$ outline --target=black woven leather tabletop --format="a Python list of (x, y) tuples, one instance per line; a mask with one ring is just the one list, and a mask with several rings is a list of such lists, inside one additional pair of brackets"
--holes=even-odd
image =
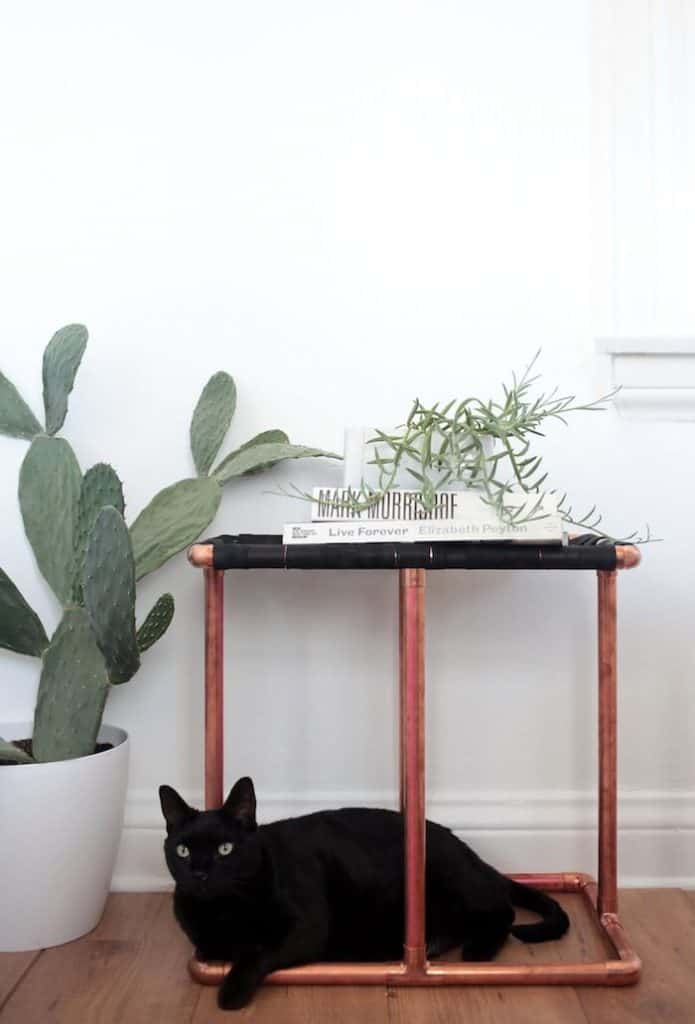
[(283, 545), (281, 535), (240, 534), (236, 535), (221, 535), (199, 543), (213, 547), (212, 567), (219, 570), (238, 569), (267, 569), (340, 570), (420, 568), (424, 569), (559, 570), (612, 570), (621, 566), (620, 552), (631, 549), (605, 542), (598, 542), (593, 534), (574, 538), (566, 545), (553, 544), (469, 542)]

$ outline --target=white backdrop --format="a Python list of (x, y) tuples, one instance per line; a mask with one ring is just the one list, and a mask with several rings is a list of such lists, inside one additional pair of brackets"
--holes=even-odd
[[(117, 7), (39, 0), (5, 11), (0, 36), (0, 85), (5, 101), (0, 133), (2, 331), (1, 366), (38, 412), (42, 347), (58, 325), (85, 321), (92, 333), (64, 429), (84, 467), (106, 459), (121, 473), (131, 519), (159, 488), (193, 472), (186, 438), (191, 410), (208, 375), (221, 368), (234, 374), (240, 398), (228, 448), (265, 428), (282, 427), (298, 442), (340, 449), (344, 425), (398, 423), (416, 395), (428, 401), (491, 391), (540, 347), (546, 382), (591, 399), (609, 387), (609, 371), (595, 353), (594, 334), (624, 330), (618, 310), (591, 298), (597, 265), (607, 289), (614, 269), (596, 250), (594, 187), (609, 172), (592, 164), (591, 18), (588, 0), (409, 2), (120, 3)], [(428, 783), (430, 814), (457, 828), (503, 868), (520, 870), (593, 869), (595, 763), (595, 586), (590, 574), (433, 574), (428, 593)], [(227, 577), (227, 759), (229, 776), (254, 775), (263, 817), (343, 803), (393, 801), (395, 792), (396, 579), (390, 574), (273, 574), (257, 572)], [(693, 505), (692, 424), (626, 423), (613, 411), (554, 428), (543, 445), (554, 483), (568, 488), (579, 507), (598, 502), (614, 532), (641, 527), (646, 519), (666, 542), (645, 549), (643, 568), (620, 578), (620, 748), (623, 882), (692, 883), (694, 812), (692, 596), (688, 529)], [(164, 589), (174, 592), (178, 609), (170, 635), (147, 655), (139, 675), (109, 698), (106, 719), (131, 731), (133, 750), (126, 828), (114, 885), (121, 888), (165, 885), (156, 786), (166, 781), (198, 800), (202, 783), (202, 581), (181, 557), (144, 581), (138, 598), (141, 616)], [(340, 482), (340, 466), (305, 462), (229, 486), (211, 532), (274, 531), (299, 512), (295, 502), (265, 493), (282, 485)], [(59, 609), (35, 569), (17, 507), (16, 480), (26, 443), (0, 437), (1, 563), (52, 629)], [(1, 718), (24, 718), (32, 711), (37, 662), (2, 652)], [(667, 330), (693, 331), (685, 316)], [(659, 331), (658, 311), (644, 330)]]

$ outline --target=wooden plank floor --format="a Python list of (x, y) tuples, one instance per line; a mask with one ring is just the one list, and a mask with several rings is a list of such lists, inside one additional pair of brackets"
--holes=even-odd
[[(677, 890), (640, 890), (621, 893), (621, 919), (644, 964), (643, 980), (631, 988), (511, 987), (476, 987), (416, 989), (372, 987), (264, 987), (249, 1008), (235, 1015), (217, 1010), (214, 989), (199, 987), (190, 981), (185, 969), (190, 947), (171, 916), (171, 896), (160, 894), (120, 894), (111, 896), (103, 920), (96, 930), (79, 941), (37, 953), (0, 955), (0, 1024), (203, 1024), (233, 1020), (251, 1020), (258, 1024), (353, 1024), (485, 1024), (649, 1024), (666, 1019), (671, 1024), (695, 1024), (695, 894)], [(531, 946), (510, 940), (499, 958), (511, 962), (529, 962), (604, 959), (606, 951), (579, 896), (563, 895), (561, 901), (572, 918), (572, 929), (561, 942)]]

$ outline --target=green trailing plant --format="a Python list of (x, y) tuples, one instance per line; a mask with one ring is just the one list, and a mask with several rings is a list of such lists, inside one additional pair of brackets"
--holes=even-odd
[(165, 634), (175, 614), (172, 594), (162, 594), (139, 627), (136, 623), (136, 580), (157, 569), (200, 536), (213, 520), (221, 500), (222, 488), (238, 477), (259, 472), (288, 459), (339, 455), (292, 443), (282, 430), (264, 431), (229, 454), (213, 468), (237, 406), (235, 381), (225, 372), (215, 373), (205, 386), (193, 414), (190, 430), (191, 453), (198, 476), (176, 482), (157, 493), (129, 527), (126, 522), (123, 488), (117, 473), (108, 463), (97, 463), (83, 474), (69, 441), (55, 435), (66, 418), (69, 397), (87, 344), (87, 329), (80, 325), (68, 325), (54, 334), (42, 358), (45, 425), (41, 424), (12, 383), (0, 372), (0, 433), (31, 442), (19, 473), (19, 502), (25, 528), (38, 567), (62, 607), (62, 617), (51, 638), (13, 581), (0, 568), (0, 647), (40, 659), (41, 667), (31, 755), (0, 737), (0, 759), (21, 763), (69, 759), (93, 753), (110, 687), (127, 682), (139, 669), (142, 655)]
[[(502, 521), (515, 526), (547, 516), (546, 499), (551, 498), (563, 520), (575, 529), (591, 532), (606, 540), (619, 540), (601, 530), (602, 517), (593, 506), (584, 516), (575, 512), (566, 495), (548, 487), (542, 456), (532, 449), (535, 438), (542, 436), (546, 425), (556, 420), (566, 424), (569, 413), (603, 411), (617, 391), (587, 403), (578, 403), (576, 397), (534, 389), (541, 377), (533, 372), (538, 358), (538, 352), (520, 376), (513, 374), (510, 384), (502, 384), (502, 397), (485, 401), (474, 396), (427, 406), (416, 398), (404, 423), (390, 431), (375, 428), (367, 443), (374, 446), (374, 457), (367, 464), (376, 467), (376, 482), (372, 485), (363, 482), (345, 501), (334, 501), (334, 506), (350, 512), (362, 512), (374, 505), (407, 474), (425, 510), (435, 507), (437, 492), (453, 484), (476, 490)], [(633, 533), (620, 540), (645, 544), (650, 538), (648, 525), (644, 536)], [(294, 495), (312, 501), (312, 496), (295, 488)]]

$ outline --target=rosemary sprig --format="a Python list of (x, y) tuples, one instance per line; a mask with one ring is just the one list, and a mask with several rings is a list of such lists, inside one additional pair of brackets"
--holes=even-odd
[[(574, 395), (559, 395), (557, 389), (537, 392), (535, 388), (541, 376), (534, 371), (540, 353), (540, 349), (519, 376), (512, 372), (511, 383), (502, 383), (503, 398), (484, 401), (473, 396), (427, 407), (416, 397), (404, 423), (390, 432), (376, 428), (367, 443), (374, 445), (374, 456), (368, 464), (378, 468), (378, 483), (374, 488), (363, 481), (346, 502), (334, 502), (334, 507), (355, 513), (368, 510), (395, 486), (399, 470), (403, 467), (413, 478), (424, 509), (431, 510), (436, 504), (437, 492), (453, 481), (481, 492), (481, 500), (491, 507), (502, 521), (514, 525), (535, 521), (548, 515), (543, 510), (544, 499), (559, 492), (545, 488), (548, 475), (543, 466), (543, 458), (532, 450), (533, 437), (544, 436), (543, 429), (548, 421), (559, 421), (566, 425), (568, 415), (572, 413), (602, 411), (618, 392), (618, 388), (591, 402), (579, 403)], [(564, 493), (557, 503), (558, 512), (567, 524), (609, 540), (617, 540), (600, 529), (601, 517), (593, 506), (584, 516), (576, 515)], [(634, 533), (622, 540), (634, 543), (646, 543), (652, 539), (648, 527), (644, 536)], [(295, 488), (292, 496), (312, 500), (312, 496)], [(529, 496), (522, 504), (509, 499), (520, 494)]]

